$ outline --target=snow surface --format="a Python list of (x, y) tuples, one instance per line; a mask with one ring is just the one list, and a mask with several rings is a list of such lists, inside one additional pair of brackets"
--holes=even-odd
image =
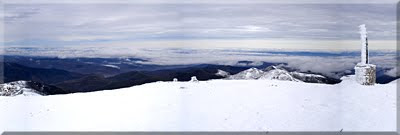
[(365, 86), (357, 84), (353, 76), (344, 78), (340, 84), (332, 85), (273, 80), (215, 80), (195, 82), (157, 82), (116, 90), (48, 96), (32, 96), (0, 97), (0, 131), (289, 131), (350, 131), (396, 131), (396, 83), (378, 84), (371, 86)]

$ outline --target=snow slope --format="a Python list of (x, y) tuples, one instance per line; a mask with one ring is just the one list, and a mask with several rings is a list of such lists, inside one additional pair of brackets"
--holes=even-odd
[(71, 94), (67, 95), (37, 96), (26, 97), (22, 96), (12, 97), (0, 97), (0, 131), (130, 131), (258, 131), (341, 131), (396, 131), (396, 82), (382, 85), (366, 86), (358, 85), (352, 77), (346, 77), (340, 84), (332, 85), (273, 80), (215, 80), (195, 82), (157, 82), (116, 90)]

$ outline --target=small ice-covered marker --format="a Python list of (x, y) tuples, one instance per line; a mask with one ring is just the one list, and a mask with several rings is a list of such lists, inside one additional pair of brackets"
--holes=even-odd
[(198, 78), (197, 80), (196, 76), (195, 76), (191, 77), (190, 83), (191, 82), (198, 82)]
[(173, 78), (173, 82), (178, 82), (178, 79), (177, 78)]

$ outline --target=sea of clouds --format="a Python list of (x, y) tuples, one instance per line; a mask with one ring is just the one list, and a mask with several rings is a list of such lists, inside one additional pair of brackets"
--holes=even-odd
[[(236, 48), (236, 49), (217, 48), (213, 49), (169, 48), (146, 48), (124, 47), (63, 47), (51, 48), (41, 47), (37, 48), (31, 47), (8, 47), (2, 49), (4, 50), (3, 55), (37, 56), (43, 56), (63, 58), (91, 57), (94, 58), (139, 58), (147, 60), (145, 61), (139, 61), (136, 63), (145, 64), (172, 65), (201, 64), (237, 65), (241, 65), (237, 61), (252, 61), (251, 65), (256, 66), (260, 65), (264, 62), (275, 63), (285, 63), (289, 67), (305, 72), (309, 71), (319, 73), (330, 76), (335, 76), (335, 73), (340, 72), (344, 72), (349, 73), (360, 60), (360, 52), (354, 51), (339, 51), (293, 50), (251, 49)], [(370, 54), (370, 63), (375, 64), (380, 68), (385, 69), (385, 74), (391, 76), (395, 77), (397, 72), (396, 68), (398, 58), (395, 51), (372, 51)]]

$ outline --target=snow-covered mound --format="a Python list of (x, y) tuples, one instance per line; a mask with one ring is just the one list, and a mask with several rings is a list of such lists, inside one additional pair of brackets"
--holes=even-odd
[(234, 75), (228, 76), (227, 79), (234, 80), (258, 80), (256, 79), (263, 80), (280, 80), (291, 81), (302, 82), (300, 81), (306, 82), (321, 83), (325, 83), (327, 82), (327, 78), (321, 75), (312, 74), (296, 72), (297, 71), (291, 72), (290, 72), (282, 68), (274, 66), (270, 66), (262, 70), (255, 68), (251, 68), (247, 70), (245, 70)]
[(396, 131), (396, 83), (378, 84), (371, 86), (363, 86), (355, 82), (354, 77), (344, 77), (341, 83), (333, 85), (274, 80), (216, 80), (193, 82), (155, 82), (123, 89), (85, 93), (62, 95), (24, 97), (20, 96), (14, 97), (0, 97), (0, 131), (111, 131), (338, 131)]
[(38, 91), (37, 91), (31, 87), (30, 86), (29, 82), (25, 81), (14, 81), (16, 82), (12, 82), (1, 84), (0, 85), (0, 96), (15, 96), (19, 95), (30, 96), (44, 95), (45, 94)]

